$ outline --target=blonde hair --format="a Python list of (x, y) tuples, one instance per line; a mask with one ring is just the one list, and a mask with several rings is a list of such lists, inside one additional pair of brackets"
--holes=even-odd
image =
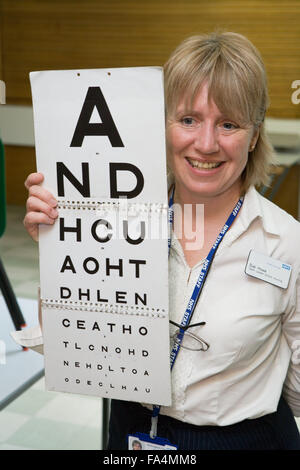
[(269, 185), (270, 165), (274, 163), (274, 157), (273, 148), (265, 132), (264, 119), (269, 102), (267, 86), (267, 79), (265, 67), (259, 52), (247, 38), (240, 34), (232, 32), (216, 32), (209, 34), (193, 36), (186, 39), (176, 48), (164, 66), (166, 113), (168, 119), (173, 117), (180, 100), (185, 99), (186, 105), (190, 106), (198, 91), (205, 81), (208, 85), (208, 97), (213, 99), (220, 111), (235, 118), (244, 125), (252, 124), (255, 130), (259, 128), (259, 136), (254, 150), (249, 153), (247, 164), (242, 174), (242, 192), (246, 192), (250, 185)]

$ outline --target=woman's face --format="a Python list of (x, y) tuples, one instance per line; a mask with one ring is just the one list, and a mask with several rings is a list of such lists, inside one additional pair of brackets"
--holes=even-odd
[(168, 122), (167, 131), (167, 147), (168, 161), (175, 177), (176, 188), (189, 197), (205, 198), (216, 197), (230, 190), (240, 196), (241, 175), (247, 163), (248, 153), (257, 140), (259, 131), (254, 132), (254, 128), (251, 124), (248, 128), (242, 127), (229, 116), (221, 113), (213, 101), (208, 101), (208, 87), (204, 84), (196, 96), (191, 110), (186, 111), (183, 100), (178, 105), (174, 119)]

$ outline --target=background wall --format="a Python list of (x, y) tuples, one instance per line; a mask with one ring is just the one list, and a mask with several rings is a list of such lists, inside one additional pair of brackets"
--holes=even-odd
[[(231, 30), (245, 34), (259, 49), (265, 61), (268, 73), (271, 104), (267, 116), (286, 118), (300, 118), (300, 107), (291, 102), (292, 82), (300, 78), (300, 0), (294, 0), (212, 0), (77, 0), (0, 0), (0, 78), (6, 82), (7, 104), (31, 105), (31, 95), (28, 74), (34, 70), (91, 68), (156, 65), (162, 65), (175, 46), (186, 36), (218, 29)], [(23, 184), (26, 175), (35, 170), (35, 156), (33, 147), (6, 146), (7, 198), (9, 203), (24, 204), (26, 194)], [(52, 148), (55, 152), (55, 141)]]

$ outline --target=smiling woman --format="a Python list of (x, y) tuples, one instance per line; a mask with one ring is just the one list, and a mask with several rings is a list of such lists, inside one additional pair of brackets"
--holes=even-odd
[[(259, 53), (245, 37), (235, 33), (213, 34), (188, 38), (172, 54), (165, 67), (165, 83), (167, 126), (166, 132), (169, 175), (169, 214), (170, 228), (169, 251), (169, 308), (171, 344), (170, 360), (172, 375), (172, 406), (160, 407), (112, 399), (111, 406), (109, 450), (127, 449), (131, 439), (136, 438), (163, 449), (176, 447), (180, 450), (233, 450), (300, 449), (299, 433), (293, 415), (300, 416), (300, 365), (293, 353), (300, 337), (300, 259), (299, 252), (300, 224), (288, 214), (260, 195), (254, 185), (268, 183), (268, 169), (272, 159), (272, 149), (264, 131), (264, 118), (268, 103), (265, 68)], [(34, 174), (27, 177), (26, 186), (32, 198), (23, 223), (33, 238), (53, 206), (52, 195), (39, 186), (44, 175)], [(193, 244), (183, 228), (178, 236), (177, 227), (182, 223), (202, 231), (203, 247)], [(189, 336), (195, 339), (196, 346), (183, 343)], [(189, 220), (185, 218), (187, 205), (192, 206)], [(46, 223), (54, 223), (58, 215), (51, 213), (52, 221), (47, 219)], [(275, 264), (280, 267), (274, 275), (270, 267)], [(196, 208), (204, 206), (204, 217)], [(180, 221), (176, 207), (184, 214)], [(159, 276), (159, 270), (152, 275)]]
[[(299, 284), (300, 260), (295, 251), (300, 233), (300, 224), (258, 194), (254, 185), (268, 184), (268, 169), (273, 160), (273, 151), (264, 131), (264, 118), (268, 104), (267, 82), (265, 68), (259, 53), (246, 37), (229, 32), (188, 38), (171, 55), (165, 66), (165, 76), (167, 153), (170, 188), (170, 211), (173, 222), (173, 238), (170, 250), (170, 323), (181, 324), (171, 352), (173, 395), (172, 407), (153, 408), (150, 436), (162, 435), (181, 449), (300, 449), (299, 433), (290, 409), (281, 395), (285, 381), (284, 394), (296, 415), (300, 414), (299, 366), (289, 363), (294, 342), (300, 333), (299, 308), (294, 301)], [(122, 448), (126, 432), (148, 432), (151, 413), (149, 407), (112, 401), (110, 449)], [(256, 250), (291, 263), (294, 275), (286, 291), (271, 283), (266, 286), (263, 278), (247, 277), (245, 269), (249, 252), (259, 261)], [(194, 250), (187, 248), (185, 224), (194, 226), (197, 216), (196, 206), (204, 205), (203, 246)], [(198, 340), (202, 337), (208, 347), (195, 350), (181, 346), (179, 354), (177, 346), (190, 331)], [(183, 215), (188, 204), (192, 206), (190, 221), (183, 217), (178, 225), (176, 206)]]
[(171, 55), (165, 66), (165, 84), (167, 127), (167, 151), (169, 176), (176, 180), (175, 202), (182, 207), (183, 213), (185, 204), (203, 204), (205, 209), (204, 244), (198, 252), (186, 250), (192, 221), (186, 218), (182, 220), (179, 232), (188, 236), (181, 238), (181, 243), (186, 259), (191, 267), (207, 255), (226, 218), (239, 198), (245, 194), (251, 185), (268, 185), (270, 166), (273, 162), (273, 150), (264, 130), (264, 118), (268, 103), (268, 96), (266, 72), (260, 54), (248, 39), (236, 33), (224, 33), (190, 37), (183, 41)]

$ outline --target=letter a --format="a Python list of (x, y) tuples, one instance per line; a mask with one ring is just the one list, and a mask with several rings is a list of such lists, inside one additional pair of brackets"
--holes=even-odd
[[(124, 147), (123, 143), (113, 120), (104, 97), (101, 91), (100, 87), (89, 87), (76, 127), (70, 146), (73, 147), (81, 147), (85, 136), (107, 136), (109, 139), (112, 147)], [(91, 116), (95, 107), (96, 107), (101, 118), (102, 122), (100, 123), (90, 123)]]

